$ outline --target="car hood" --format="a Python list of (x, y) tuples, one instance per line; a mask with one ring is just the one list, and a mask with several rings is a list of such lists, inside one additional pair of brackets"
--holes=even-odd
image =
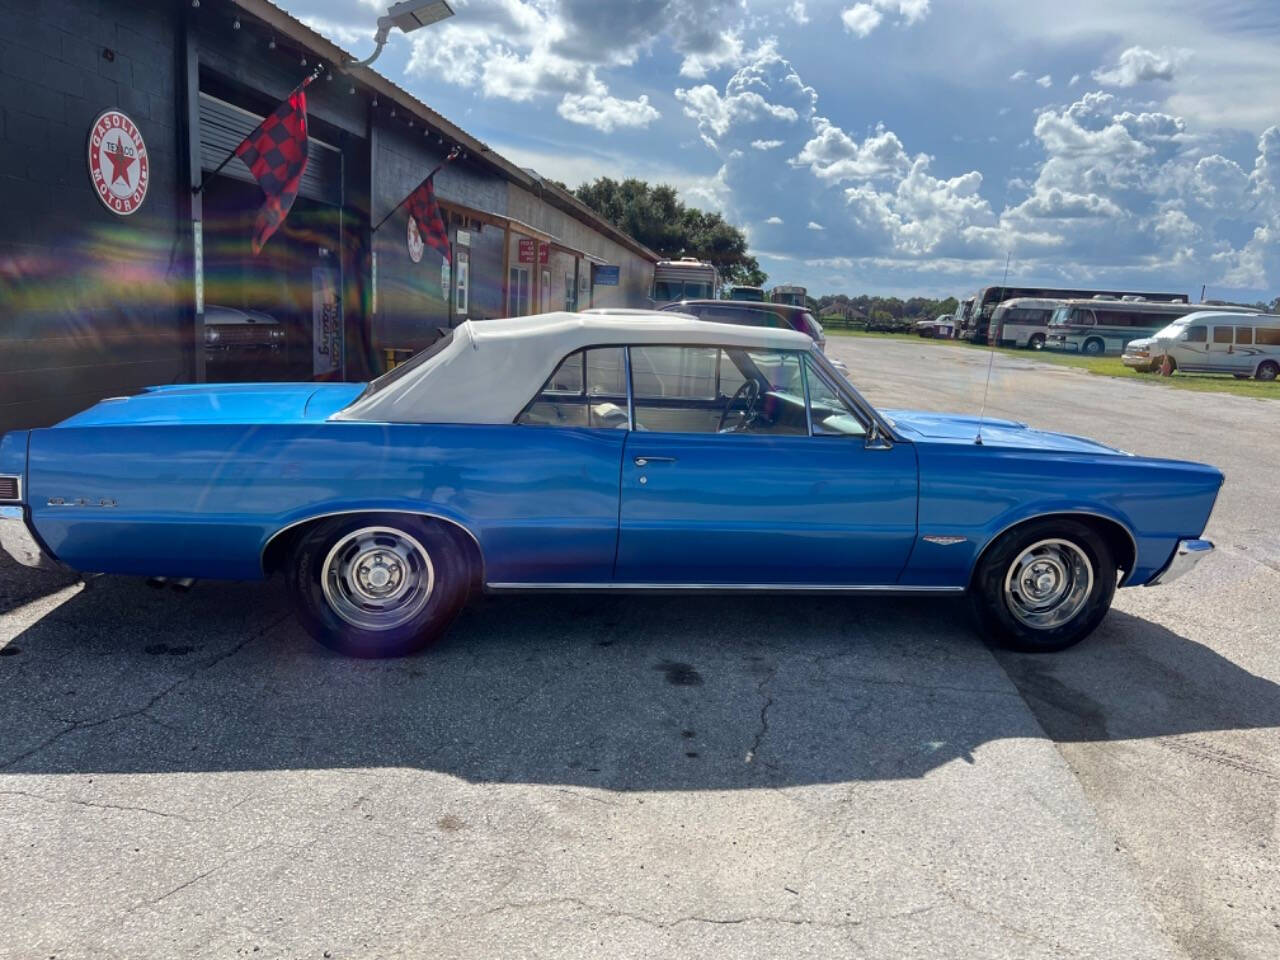
[(1023, 423), (1011, 420), (910, 410), (880, 410), (881, 414), (888, 418), (895, 429), (914, 442), (974, 443), (980, 428), (983, 445), (1056, 452), (1126, 455), (1124, 452), (1086, 438), (1034, 429)]
[(365, 384), (269, 383), (178, 385), (150, 387), (135, 395), (107, 399), (59, 424), (65, 427), (158, 424), (233, 423), (262, 424), (321, 421), (348, 404), (363, 390)]

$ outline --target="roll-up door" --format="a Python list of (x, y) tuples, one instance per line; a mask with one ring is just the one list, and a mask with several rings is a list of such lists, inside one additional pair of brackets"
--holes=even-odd
[[(217, 167), (262, 120), (260, 116), (202, 92), (200, 96), (200, 148), (202, 169), (208, 171)], [(342, 198), (342, 153), (336, 148), (309, 135), (308, 142), (308, 162), (299, 186), (300, 196), (339, 206)], [(244, 162), (234, 160), (222, 169), (222, 174), (236, 179), (255, 182)]]

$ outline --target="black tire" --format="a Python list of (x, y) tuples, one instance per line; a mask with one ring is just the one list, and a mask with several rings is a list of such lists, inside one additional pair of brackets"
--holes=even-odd
[[(980, 632), (991, 642), (1010, 649), (1028, 652), (1050, 652), (1062, 650), (1081, 641), (1097, 627), (1110, 608), (1117, 585), (1117, 567), (1111, 551), (1103, 537), (1087, 524), (1070, 518), (1031, 521), (1004, 534), (989, 548), (981, 559), (970, 589), (970, 597)], [(1066, 592), (1057, 613), (1070, 616), (1062, 622), (1046, 626), (1035, 626), (1025, 621), (1026, 609), (1016, 597), (1018, 586), (1014, 584), (1014, 597), (1006, 589), (1016, 563), (1024, 558), (1041, 556), (1031, 548), (1047, 551), (1057, 548), (1037, 547), (1047, 542), (1070, 544), (1072, 549), (1063, 548), (1063, 553), (1076, 560), (1087, 559), (1089, 580), (1077, 575), (1061, 582), (1079, 585)], [(1017, 568), (1028, 575), (1034, 574), (1035, 563)]]
[(426, 518), (397, 514), (361, 514), (333, 518), (314, 525), (300, 537), (287, 564), (287, 578), (297, 618), (316, 641), (335, 651), (359, 658), (397, 657), (420, 651), (441, 638), (466, 602), (475, 578), (469, 555), (446, 524)]
[(1275, 381), (1280, 373), (1280, 367), (1274, 361), (1264, 361), (1258, 367), (1255, 375), (1257, 380), (1267, 382)]
[(1045, 335), (1037, 333), (1030, 338), (1027, 345), (1029, 349), (1038, 351), (1044, 349), (1045, 343)]
[(1105, 341), (1095, 337), (1085, 341), (1082, 347), (1082, 353), (1091, 356), (1102, 356), (1105, 352)]

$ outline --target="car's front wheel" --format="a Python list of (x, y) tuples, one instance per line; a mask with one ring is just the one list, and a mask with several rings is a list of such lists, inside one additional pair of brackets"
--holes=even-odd
[(982, 557), (972, 585), (971, 596), (979, 625), (986, 637), (1007, 648), (1031, 652), (1049, 652), (1065, 649), (1092, 633), (1109, 610), (1117, 584), (1117, 565), (1108, 544), (1092, 527), (1079, 521), (1066, 518), (1029, 522), (1003, 535)]
[(440, 639), (467, 599), (471, 580), (469, 559), (450, 532), (435, 521), (411, 516), (370, 514), (332, 518), (309, 528), (296, 543), (287, 573), (296, 613), (307, 630), (319, 643), (347, 655), (369, 658), (401, 656), (417, 651)]

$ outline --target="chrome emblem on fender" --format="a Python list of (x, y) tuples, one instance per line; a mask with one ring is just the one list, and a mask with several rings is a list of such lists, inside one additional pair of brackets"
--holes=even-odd
[(941, 545), (955, 545), (961, 543), (967, 542), (968, 538), (961, 536), (927, 535), (922, 538), (926, 542)]

